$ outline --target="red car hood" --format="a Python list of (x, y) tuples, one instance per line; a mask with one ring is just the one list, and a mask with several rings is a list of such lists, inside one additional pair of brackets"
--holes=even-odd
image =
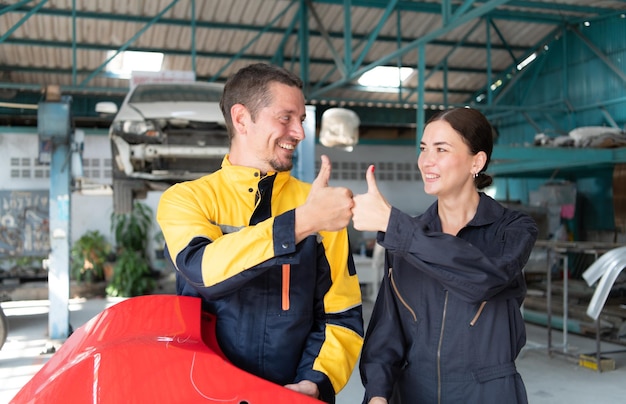
[(115, 404), (126, 403), (183, 403), (266, 404), (321, 403), (316, 400), (254, 376), (237, 368), (228, 361), (220, 350), (215, 337), (215, 317), (201, 313), (199, 298), (165, 295), (148, 295), (125, 300), (105, 310), (75, 331), (41, 369), (17, 394), (10, 403), (81, 403)]

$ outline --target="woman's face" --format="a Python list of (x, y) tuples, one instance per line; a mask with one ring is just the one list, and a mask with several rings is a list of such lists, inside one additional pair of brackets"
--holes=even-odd
[(426, 126), (420, 144), (420, 153), (418, 157), (418, 165), (424, 184), (424, 189), (427, 194), (443, 197), (450, 195), (457, 195), (465, 189), (474, 189), (473, 174), (480, 171), (481, 167), (477, 167), (476, 156), (472, 155), (468, 146), (458, 132), (452, 128), (450, 124), (442, 119), (430, 123)]

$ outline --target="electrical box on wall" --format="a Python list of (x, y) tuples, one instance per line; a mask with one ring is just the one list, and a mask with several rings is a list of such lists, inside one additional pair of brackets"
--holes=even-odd
[(50, 140), (56, 143), (68, 143), (72, 126), (70, 118), (70, 103), (62, 101), (56, 102), (51, 102), (45, 101), (38, 104), (37, 126), (39, 136), (41, 141)]

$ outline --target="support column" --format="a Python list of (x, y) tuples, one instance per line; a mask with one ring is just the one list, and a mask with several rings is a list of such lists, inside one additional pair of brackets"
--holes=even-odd
[(37, 124), (40, 140), (49, 141), (52, 145), (50, 171), (49, 214), (50, 250), (48, 261), (48, 282), (50, 307), (48, 319), (49, 339), (64, 339), (68, 337), (70, 332), (69, 319), (69, 307), (70, 229), (71, 176), (70, 137), (72, 129), (69, 98), (63, 99), (58, 88), (50, 85), (46, 90), (46, 101), (39, 103)]
[(70, 181), (70, 170), (68, 158), (69, 152), (69, 144), (56, 144), (53, 148), (50, 170), (49, 227), (50, 225), (50, 241), (51, 251), (49, 257), (48, 282), (50, 307), (48, 319), (49, 337), (53, 339), (66, 339), (69, 335), (69, 292), (70, 220), (71, 204)]

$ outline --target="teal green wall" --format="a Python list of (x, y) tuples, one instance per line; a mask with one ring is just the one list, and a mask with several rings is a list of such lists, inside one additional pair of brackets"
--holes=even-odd
[[(582, 25), (575, 27), (581, 35), (566, 27), (560, 35), (548, 44), (549, 49), (538, 58), (508, 92), (500, 98), (499, 104), (518, 106), (517, 112), (506, 114), (491, 114), (490, 119), (499, 132), (498, 145), (533, 145), (535, 134), (542, 132), (553, 137), (566, 135), (572, 129), (582, 126), (612, 126), (614, 122), (623, 131), (626, 127), (626, 20), (617, 15), (604, 21), (594, 21), (588, 28)], [(501, 200), (520, 200), (527, 203), (528, 192), (535, 190), (551, 179), (564, 179), (576, 183), (578, 195), (576, 217), (573, 224), (577, 227), (575, 235), (583, 238), (586, 231), (614, 231), (614, 218), (612, 184), (613, 166), (611, 161), (578, 169), (559, 170), (559, 161), (555, 161), (553, 172), (517, 174), (513, 179), (501, 178), (496, 181), (498, 187), (497, 198)], [(589, 43), (601, 51), (609, 65), (590, 49)], [(613, 70), (609, 64), (621, 71), (621, 75)]]

